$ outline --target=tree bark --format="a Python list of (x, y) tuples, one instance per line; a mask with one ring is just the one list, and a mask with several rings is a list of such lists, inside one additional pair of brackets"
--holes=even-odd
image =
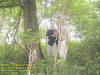
[[(35, 0), (22, 0), (23, 4), (23, 9), (24, 23), (24, 29), (26, 30), (31, 29), (33, 33), (34, 32), (38, 32), (38, 25), (39, 27), (37, 18), (36, 14), (37, 16), (36, 11), (37, 13), (36, 8), (36, 4)], [(32, 43), (31, 45), (33, 48), (32, 49), (36, 50), (34, 56), (32, 56), (36, 58), (32, 59), (35, 61), (40, 58), (43, 57), (42, 52), (40, 49), (40, 45), (35, 43)], [(29, 51), (27, 47), (26, 49)], [(30, 37), (29, 36), (29, 38), (30, 38)]]
[[(23, 9), (24, 23), (24, 28), (26, 32), (29, 28), (32, 32), (38, 32), (38, 25), (39, 27), (37, 17), (36, 11), (37, 13), (36, 8), (36, 4), (35, 0), (22, 0), (23, 5)], [(38, 44), (33, 42), (34, 43), (32, 43), (25, 45), (27, 53), (28, 53), (28, 64), (30, 65), (34, 62), (38, 60), (39, 58), (43, 57), (40, 45), (38, 42)], [(28, 75), (32, 74), (31, 73), (30, 69), (31, 71), (31, 66), (28, 66), (27, 70), (28, 70), (27, 74), (28, 72)]]
[(36, 14), (36, 4), (35, 0), (24, 0), (23, 2), (23, 6), (24, 20), (24, 26), (25, 30), (30, 29), (34, 32), (38, 31), (38, 22)]

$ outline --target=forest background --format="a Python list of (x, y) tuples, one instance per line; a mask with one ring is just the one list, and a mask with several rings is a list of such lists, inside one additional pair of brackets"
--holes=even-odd
[[(0, 75), (100, 75), (100, 0), (0, 0)], [(58, 57), (57, 64), (55, 71), (53, 68), (55, 63), (53, 58), (47, 58), (46, 55), (46, 46), (45, 42), (42, 42), (41, 39), (46, 37), (45, 36), (47, 28), (44, 28), (42, 24), (44, 20), (48, 20), (51, 24), (51, 22), (55, 23), (60, 20), (61, 21), (61, 25), (64, 25), (69, 27), (71, 26), (75, 28), (75, 31), (73, 28), (69, 28), (68, 32), (75, 32), (75, 37), (81, 38), (79, 39), (81, 40), (71, 41), (69, 38), (68, 43), (68, 51), (66, 60), (60, 59)], [(31, 65), (32, 66), (24, 65), (24, 69), (15, 68), (19, 66), (16, 66), (13, 68), (12, 64), (33, 64)], [(10, 69), (7, 69), (8, 66), (5, 67), (5, 64), (10, 64)], [(35, 54), (31, 53), (35, 51)]]

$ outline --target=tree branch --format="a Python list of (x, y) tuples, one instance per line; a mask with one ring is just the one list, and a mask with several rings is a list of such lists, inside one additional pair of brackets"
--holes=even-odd
[(23, 6), (20, 4), (13, 4), (15, 5), (10, 5), (4, 6), (0, 6), (0, 8), (10, 8), (18, 6)]

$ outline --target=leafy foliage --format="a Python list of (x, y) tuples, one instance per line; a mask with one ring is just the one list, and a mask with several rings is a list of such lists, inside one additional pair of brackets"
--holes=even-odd
[[(17, 33), (17, 41), (9, 44), (4, 40), (8, 40), (6, 34), (5, 37), (3, 37), (1, 32), (0, 37), (0, 46), (0, 64), (10, 64), (14, 63), (23, 64), (28, 63), (27, 55), (24, 50), (23, 47), (25, 44), (31, 43), (29, 42), (41, 43), (41, 46), (45, 59), (40, 60), (33, 64), (32, 65), (32, 69), (31, 73), (34, 75), (100, 75), (100, 24), (100, 1), (98, 0), (94, 1), (82, 0), (55, 0), (49, 4), (51, 5), (49, 6), (45, 6), (40, 3), (45, 0), (38, 0), (37, 3), (37, 10), (38, 18), (50, 18), (59, 19), (58, 16), (62, 17), (61, 18), (61, 21), (67, 21), (71, 20), (79, 33), (82, 35), (82, 40), (80, 41), (73, 41), (75, 42), (69, 41), (68, 44), (68, 50), (67, 59), (65, 60), (59, 58), (57, 62), (57, 67), (55, 72), (53, 71), (54, 63), (54, 58), (52, 57), (47, 57), (46, 54), (46, 44), (40, 40), (45, 37), (46, 31), (43, 27), (39, 27), (40, 31), (35, 33), (31, 32), (31, 30), (24, 31), (23, 17), (21, 20), (18, 32)], [(24, 12), (19, 10), (21, 9), (19, 7), (16, 7), (12, 8), (0, 8), (0, 15), (1, 15), (0, 19), (1, 19), (5, 22), (2, 24), (7, 26), (4, 28), (10, 32), (12, 32), (15, 30), (11, 28), (13, 28), (16, 27), (17, 21), (20, 16), (20, 12), (22, 13)], [(13, 5), (20, 4), (20, 0), (3, 0), (1, 1), (0, 2), (0, 6), (8, 6)], [(25, 75), (28, 73), (26, 72), (19, 71), (17, 72), (0, 72), (0, 75)], [(11, 22), (12, 18), (15, 21)], [(68, 20), (63, 18), (67, 18), (68, 16)], [(1, 71), (4, 68), (0, 68)], [(1, 30), (2, 28), (2, 27), (0, 28)]]
[(7, 6), (11, 5), (20, 4), (20, 0), (1, 0), (0, 2), (0, 6)]

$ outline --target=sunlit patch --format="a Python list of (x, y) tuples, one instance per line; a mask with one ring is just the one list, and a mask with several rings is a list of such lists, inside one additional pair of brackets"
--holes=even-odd
[(46, 39), (44, 38), (40, 40), (44, 43), (46, 42)]

